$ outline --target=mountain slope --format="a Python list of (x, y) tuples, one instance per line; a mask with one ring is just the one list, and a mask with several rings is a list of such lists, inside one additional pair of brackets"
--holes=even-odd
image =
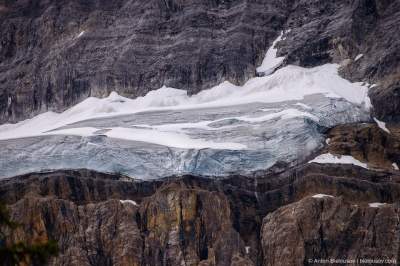
[(206, 0), (88, 0), (20, 0), (0, 2), (0, 201), (6, 204), (13, 219), (21, 225), (0, 238), (0, 247), (21, 241), (28, 243), (56, 239), (60, 248), (60, 255), (51, 259), (50, 265), (148, 265), (253, 266), (272, 265), (317, 265), (334, 259), (355, 264), (370, 259), (395, 265), (400, 261), (400, 170), (400, 71), (400, 1), (396, 0)]
[(397, 0), (317, 1), (245, 1), (111, 1), (30, 1), (4, 2), (0, 7), (1, 42), (0, 51), (0, 121), (14, 122), (48, 110), (60, 111), (90, 96), (105, 96), (114, 90), (121, 94), (132, 98), (145, 95), (148, 91), (160, 88), (164, 85), (187, 90), (192, 94), (228, 80), (235, 84), (242, 84), (250, 77), (256, 75), (256, 66), (260, 64), (267, 48), (283, 29), (292, 29), (286, 40), (278, 44), (278, 54), (286, 56), (285, 64), (297, 64), (301, 66), (314, 66), (329, 62), (347, 62), (342, 74), (353, 80), (379, 84), (370, 92), (379, 119), (398, 120), (398, 103), (399, 43), (398, 32), (400, 5)]

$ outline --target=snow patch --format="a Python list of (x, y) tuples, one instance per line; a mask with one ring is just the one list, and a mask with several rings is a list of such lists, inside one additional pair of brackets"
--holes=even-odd
[[(242, 150), (247, 148), (247, 146), (243, 144), (227, 142), (222, 142), (218, 143), (201, 139), (195, 139), (190, 137), (182, 132), (168, 131), (158, 131), (149, 126), (143, 125), (144, 126), (131, 128), (115, 127), (108, 128), (106, 132), (100, 134), (112, 138), (143, 142), (170, 147), (188, 149), (204, 149), (209, 148), (213, 149), (236, 150)], [(98, 128), (88, 127), (77, 128), (71, 128), (51, 131), (43, 134), (46, 135), (72, 135), (85, 137), (90, 136), (97, 135)]]
[(362, 54), (358, 54), (355, 58), (354, 60), (355, 62), (362, 58), (364, 55)]
[(150, 129), (128, 128), (117, 127), (113, 128), (105, 133), (108, 137), (128, 140), (145, 142), (150, 143), (171, 147), (187, 149), (203, 149), (210, 148), (215, 149), (236, 150), (240, 150), (248, 148), (245, 144), (226, 142), (220, 143), (198, 139), (194, 139), (185, 134), (172, 132), (166, 132), (158, 131)]
[(328, 197), (333, 198), (334, 196), (326, 194), (316, 194), (311, 197), (316, 198), (321, 198)]
[(398, 167), (397, 163), (392, 163), (392, 165), (395, 170), (399, 170), (399, 165)]
[(247, 122), (261, 122), (273, 119), (279, 118), (284, 119), (288, 119), (296, 117), (307, 117), (315, 121), (319, 121), (319, 118), (309, 113), (300, 111), (296, 109), (293, 109), (289, 108), (291, 109), (286, 109), (276, 113), (273, 113), (258, 117), (248, 117), (250, 116), (244, 117), (236, 117), (236, 119)]
[(374, 88), (378, 86), (377, 84), (373, 84), (369, 86), (370, 89)]
[(307, 110), (311, 110), (313, 108), (311, 107), (310, 106), (303, 103), (299, 103), (301, 102), (297, 103), (294, 105), (299, 106)]
[(377, 119), (378, 118), (373, 118), (376, 123), (377, 123), (378, 127), (385, 131), (386, 132), (390, 134), (390, 132), (386, 126), (386, 123)]
[(264, 75), (268, 75), (272, 74), (274, 70), (275, 70), (280, 66), (281, 66), (283, 62), (285, 57), (277, 57), (277, 48), (275, 48), (276, 44), (280, 41), (281, 41), (284, 33), (283, 30), (280, 35), (273, 42), (271, 46), (267, 51), (262, 63), (256, 70), (259, 73), (263, 73)]
[(311, 163), (318, 163), (325, 164), (323, 163), (342, 164), (351, 164), (355, 165), (368, 169), (367, 164), (359, 161), (353, 157), (348, 155), (335, 155), (329, 153), (323, 154), (322, 154), (318, 156), (314, 159), (308, 162)]
[(382, 203), (376, 202), (374, 203), (369, 203), (369, 207), (376, 208), (382, 207), (382, 206), (386, 205), (386, 203)]
[[(224, 126), (216, 128), (209, 125), (224, 121), (230, 120), (234, 120), (246, 122), (251, 123), (259, 123), (275, 119), (289, 119), (299, 117), (306, 117), (311, 119), (315, 121), (319, 121), (319, 118), (309, 113), (290, 108), (274, 113), (270, 113), (265, 115), (259, 116), (247, 116), (227, 117), (211, 121), (203, 121), (191, 123), (177, 123), (156, 125), (136, 124), (132, 127), (150, 129), (162, 131), (173, 132), (184, 132), (188, 129), (216, 130), (218, 130), (223, 127), (224, 128), (231, 127), (233, 126)], [(272, 109), (266, 109), (262, 111), (269, 111)]]
[(135, 206), (139, 206), (135, 201), (131, 200), (121, 200), (119, 201), (123, 204), (131, 204)]
[(327, 138), (325, 141), (328, 146), (331, 140), (330, 138)]
[(64, 135), (81, 136), (85, 137), (94, 135), (96, 131), (100, 130), (99, 129), (92, 127), (81, 127), (79, 128), (71, 128), (58, 130), (45, 132), (41, 135)]
[(80, 32), (76, 37), (76, 39), (82, 37), (85, 32), (84, 30)]
[(250, 250), (250, 246), (245, 246), (245, 250), (246, 254), (249, 254)]

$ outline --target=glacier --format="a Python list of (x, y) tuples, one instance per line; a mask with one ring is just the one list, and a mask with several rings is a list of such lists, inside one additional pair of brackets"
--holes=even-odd
[[(226, 82), (190, 97), (184, 90), (164, 87), (135, 99), (124, 98), (113, 91), (108, 98), (89, 98), (62, 113), (48, 112), (15, 124), (0, 125), (0, 177), (9, 177), (35, 171), (87, 168), (98, 171), (123, 174), (138, 179), (155, 179), (173, 175), (188, 174), (207, 176), (225, 176), (231, 174), (249, 174), (258, 170), (265, 170), (280, 162), (292, 165), (307, 161), (314, 152), (325, 145), (324, 131), (338, 124), (371, 121), (367, 84), (349, 82), (338, 75), (339, 64), (326, 64), (321, 66), (310, 68), (288, 65), (264, 76), (251, 78), (242, 87)], [(267, 56), (276, 55), (274, 45), (267, 51)], [(275, 62), (283, 60), (279, 57)]]

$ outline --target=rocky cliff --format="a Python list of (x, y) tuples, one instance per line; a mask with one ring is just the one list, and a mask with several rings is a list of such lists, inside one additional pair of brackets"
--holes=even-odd
[(396, 0), (366, 0), (344, 1), (303, 0), (289, 1), (274, 0), (266, 1), (163, 1), (159, 0), (143, 1), (49, 1), (4, 1), (0, 3), (0, 122), (14, 122), (48, 110), (60, 111), (90, 96), (105, 96), (114, 91), (132, 98), (143, 95), (164, 85), (187, 90), (191, 94), (218, 84), (225, 80), (239, 85), (256, 74), (256, 68), (261, 62), (267, 48), (282, 30), (291, 30), (286, 39), (278, 44), (278, 54), (286, 57), (285, 64), (295, 64), (303, 66), (314, 66), (329, 62), (341, 63), (344, 67), (342, 75), (353, 80), (377, 84), (370, 92), (376, 115), (385, 120), (398, 120), (399, 94), (399, 42), (398, 33), (400, 3)]
[(270, 41), (275, 38), (284, 23), (287, 11), (285, 2), (277, 1), (163, 1), (159, 0), (143, 1), (97, 1), (29, 1), (5, 2), (0, 6), (1, 44), (0, 56), (1, 68), (1, 109), (1, 121), (15, 121), (46, 110), (54, 110), (59, 111), (76, 103), (89, 96), (106, 96), (112, 91), (134, 98), (164, 85), (184, 89), (194, 93), (226, 80), (236, 83), (241, 83), (255, 74), (255, 67), (262, 59)]
[(14, 220), (23, 224), (11, 238), (15, 240), (40, 241), (55, 239), (59, 243), (61, 251), (58, 257), (51, 259), (51, 265), (298, 265), (307, 264), (309, 259), (353, 259), (366, 258), (399, 260), (399, 243), (398, 203), (400, 199), (400, 174), (392, 171), (373, 171), (349, 165), (329, 165), (310, 164), (283, 172), (279, 168), (250, 177), (234, 176), (223, 179), (208, 179), (194, 176), (172, 177), (161, 181), (139, 182), (119, 176), (103, 174), (84, 170), (52, 172), (26, 175), (0, 181), (0, 199), (8, 204)]

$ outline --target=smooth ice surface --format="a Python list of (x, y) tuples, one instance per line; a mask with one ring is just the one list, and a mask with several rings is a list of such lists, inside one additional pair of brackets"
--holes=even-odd
[[(368, 87), (358, 83), (352, 83), (338, 76), (338, 65), (328, 64), (312, 68), (293, 66), (283, 67), (267, 76), (253, 78), (240, 87), (227, 82), (188, 97), (186, 91), (164, 87), (150, 92), (144, 97), (129, 99), (112, 92), (107, 98), (102, 99), (91, 97), (62, 113), (47, 112), (16, 124), (0, 125), (0, 177), (7, 177), (34, 171), (71, 168), (85, 168), (105, 172), (120, 173), (139, 179), (151, 179), (186, 173), (207, 176), (224, 176), (232, 173), (247, 174), (253, 171), (267, 169), (279, 161), (292, 165), (306, 160), (314, 150), (324, 146), (324, 133), (326, 129), (342, 123), (369, 121), (369, 108)], [(276, 62), (276, 50), (267, 56), (267, 61)]]
[(359, 166), (368, 169), (367, 164), (363, 163), (351, 156), (347, 155), (335, 155), (328, 153), (324, 154), (322, 154), (318, 156), (314, 159), (309, 162), (311, 163), (313, 162), (318, 163), (322, 163), (341, 164), (351, 164)]

